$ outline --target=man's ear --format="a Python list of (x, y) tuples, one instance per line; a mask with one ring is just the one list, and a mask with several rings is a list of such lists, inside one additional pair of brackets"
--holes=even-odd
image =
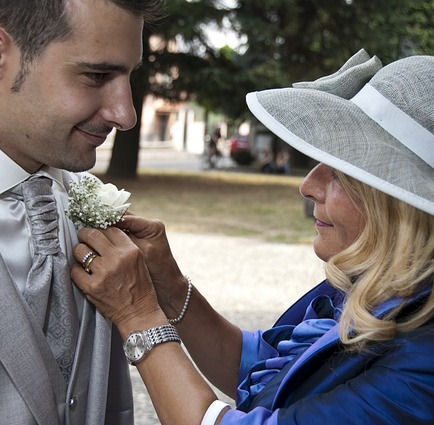
[(4, 28), (0, 26), (0, 78), (2, 77), (4, 72), (8, 54), (12, 48), (13, 42), (12, 38), (9, 34)]

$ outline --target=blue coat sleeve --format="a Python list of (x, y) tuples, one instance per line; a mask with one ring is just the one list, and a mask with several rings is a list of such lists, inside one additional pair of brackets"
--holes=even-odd
[[(315, 387), (310, 394), (289, 406), (272, 411), (262, 408), (256, 408), (247, 413), (236, 410), (230, 410), (224, 415), (221, 425), (306, 425), (314, 424), (357, 425), (373, 424), (378, 425), (432, 425), (434, 421), (434, 364), (433, 357), (434, 351), (433, 334), (421, 331), (409, 338), (393, 341), (394, 345), (387, 353), (377, 359), (364, 372), (345, 382), (339, 382), (327, 392), (315, 393)], [(339, 373), (339, 364), (335, 374)]]

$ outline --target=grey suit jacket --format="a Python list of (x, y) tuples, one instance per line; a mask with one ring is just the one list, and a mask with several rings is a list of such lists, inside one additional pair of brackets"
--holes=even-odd
[(1, 334), (0, 355), (0, 422), (9, 425), (96, 425), (100, 424), (121, 425), (133, 424), (132, 394), (127, 365), (120, 346), (121, 342), (117, 332), (111, 336), (111, 326), (84, 298), (82, 304), (82, 319), (71, 380), (67, 387), (41, 329), (32, 322), (30, 311), (13, 284), (3, 260), (0, 255), (0, 330)]
[[(112, 324), (94, 309), (75, 286), (74, 293), (80, 318), (80, 328), (71, 378), (67, 387), (42, 331), (33, 321), (32, 314), (13, 281), (3, 259), (0, 254), (0, 425), (133, 425), (133, 412), (132, 393), (128, 367), (117, 331), (112, 331)], [(78, 177), (62, 170), (62, 180), (67, 187), (70, 180)], [(76, 240), (67, 242), (73, 244)]]

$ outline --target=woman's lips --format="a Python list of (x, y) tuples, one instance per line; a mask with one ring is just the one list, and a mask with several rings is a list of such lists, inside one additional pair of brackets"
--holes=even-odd
[(320, 228), (328, 227), (332, 227), (332, 225), (325, 222), (321, 220), (318, 219), (317, 218), (315, 223), (316, 227), (322, 227)]

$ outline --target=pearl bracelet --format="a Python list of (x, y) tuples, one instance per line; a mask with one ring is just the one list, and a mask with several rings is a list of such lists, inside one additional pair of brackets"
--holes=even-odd
[(188, 276), (185, 276), (188, 282), (187, 293), (185, 301), (180, 313), (176, 318), (172, 319), (168, 319), (169, 324), (174, 325), (179, 323), (183, 318), (187, 310), (191, 296), (192, 290), (192, 285), (193, 287), (191, 280)]

